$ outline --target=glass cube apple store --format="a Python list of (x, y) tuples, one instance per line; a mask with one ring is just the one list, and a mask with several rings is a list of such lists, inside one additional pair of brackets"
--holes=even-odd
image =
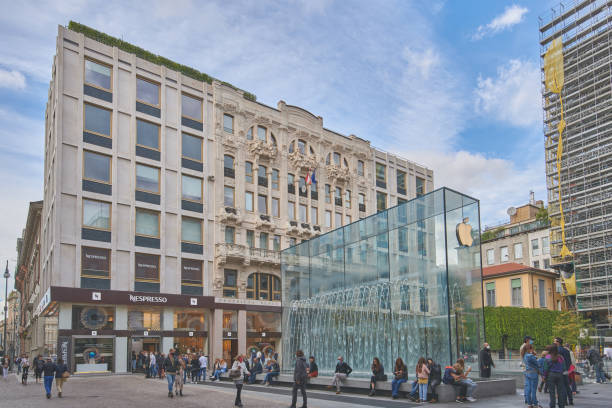
[(283, 354), (287, 363), (299, 348), (307, 355), (315, 355), (321, 374), (334, 372), (337, 357), (342, 355), (357, 374), (368, 374), (373, 357), (379, 357), (387, 372), (391, 372), (395, 359), (400, 356), (409, 368), (416, 366), (419, 356), (431, 357), (443, 367), (459, 357), (477, 358), (479, 346), (484, 340), (479, 200), (446, 188), (435, 191), (284, 250), (281, 255), (283, 291)]

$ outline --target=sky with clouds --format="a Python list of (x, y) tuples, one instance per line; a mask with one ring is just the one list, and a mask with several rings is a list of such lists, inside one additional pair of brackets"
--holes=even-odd
[[(16, 256), (16, 240), (25, 225), (29, 202), (42, 199), (44, 115), (58, 26), (75, 20), (226, 81), (256, 94), (260, 102), (273, 106), (281, 99), (322, 116), (326, 127), (344, 134), (354, 134), (371, 141), (373, 145), (433, 168), (436, 187), (448, 186), (481, 199), (483, 225), (505, 220), (507, 207), (525, 204), (530, 190), (546, 201), (540, 89), (538, 17), (546, 15), (557, 2), (549, 0), (525, 1), (441, 1), (433, 0), (412, 1), (298, 0), (272, 1), (193, 1), (187, 0), (135, 2), (66, 0), (17, 2), (3, 0), (0, 18), (0, 180), (3, 190), (0, 199), (0, 259), (3, 268), (7, 258), (12, 275)], [(5, 290), (2, 279), (0, 298)]]

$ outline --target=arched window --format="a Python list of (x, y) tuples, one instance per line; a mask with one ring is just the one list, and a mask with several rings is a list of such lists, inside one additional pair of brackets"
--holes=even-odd
[(246, 134), (246, 140), (253, 140), (255, 132), (257, 139), (261, 141), (266, 143), (270, 143), (275, 146), (277, 146), (277, 142), (275, 137), (271, 131), (265, 127), (260, 125), (249, 128)]
[(295, 141), (292, 141), (289, 145), (288, 151), (290, 152), (288, 153), (293, 153), (295, 149)]
[(247, 280), (247, 299), (264, 300), (268, 300), (281, 301), (281, 283), (280, 278), (270, 274), (260, 273), (252, 273)]
[(304, 140), (300, 139), (296, 139), (298, 140), (293, 140), (289, 145), (289, 153), (292, 153), (297, 150), (301, 155), (305, 155), (309, 154), (314, 157), (315, 153), (315, 152), (313, 148), (309, 143)]
[(249, 140), (253, 140), (253, 132), (252, 128), (249, 128), (246, 135), (246, 139)]
[(298, 150), (300, 154), (305, 155), (306, 153), (306, 142), (300, 139), (297, 140)]
[(326, 165), (330, 165), (331, 163), (331, 153), (328, 153), (328, 155), (326, 157), (325, 163)]

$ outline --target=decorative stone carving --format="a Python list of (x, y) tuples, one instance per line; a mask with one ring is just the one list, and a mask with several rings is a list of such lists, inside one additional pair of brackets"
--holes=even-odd
[(222, 207), (219, 212), (217, 216), (217, 221), (224, 224), (233, 225), (240, 225), (242, 221), (238, 210), (232, 207)]
[(250, 261), (248, 254), (248, 248), (242, 245), (222, 243), (217, 243), (216, 246), (215, 257), (219, 264), (227, 264), (230, 259), (237, 261), (245, 265), (248, 265)]
[(350, 172), (348, 168), (337, 166), (339, 165), (331, 164), (326, 166), (327, 173), (328, 179), (338, 184), (343, 183), (348, 183), (350, 180)]
[(316, 155), (305, 155), (296, 150), (295, 152), (289, 154), (288, 159), (291, 166), (298, 171), (307, 171), (313, 169), (317, 167), (317, 160)]
[(262, 141), (257, 139), (249, 141), (247, 146), (249, 154), (255, 157), (266, 159), (271, 159), (275, 158), (278, 152), (277, 147), (271, 144)]
[(273, 231), (275, 227), (273, 223), (272, 223), (270, 219), (261, 219), (261, 218), (257, 220), (256, 224), (256, 228), (264, 230)]

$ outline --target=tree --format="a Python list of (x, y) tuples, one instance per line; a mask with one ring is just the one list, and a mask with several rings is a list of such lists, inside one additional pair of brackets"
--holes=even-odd
[(581, 315), (573, 311), (565, 311), (558, 314), (553, 325), (553, 332), (556, 337), (561, 337), (565, 343), (573, 344), (590, 345), (591, 341), (590, 337), (588, 335), (581, 337), (581, 332), (590, 332), (593, 328), (591, 321), (585, 318)]
[(545, 222), (548, 223), (549, 219), (548, 211), (547, 207), (543, 207), (539, 209), (536, 214), (536, 220), (541, 222)]

